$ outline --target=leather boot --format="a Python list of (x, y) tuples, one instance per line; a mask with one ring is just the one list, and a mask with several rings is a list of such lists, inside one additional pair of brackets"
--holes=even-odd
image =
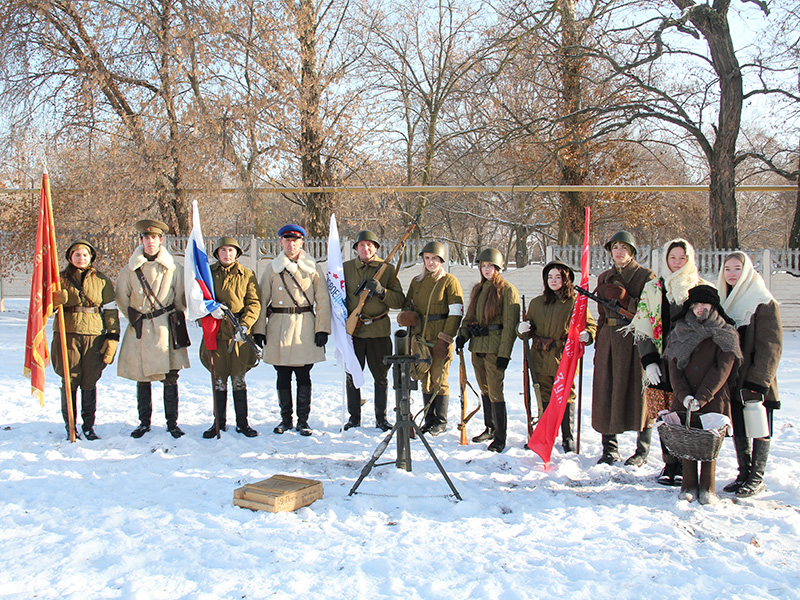
[(606, 464), (611, 465), (615, 462), (620, 460), (621, 458), (618, 451), (618, 443), (616, 434), (602, 434), (601, 437), (603, 454), (596, 464)]
[(173, 438), (179, 438), (185, 434), (177, 425), (179, 397), (177, 384), (171, 385), (164, 385), (163, 394), (165, 415), (167, 427), (167, 431), (171, 434)]
[(256, 437), (259, 433), (248, 425), (248, 413), (247, 388), (242, 389), (233, 390), (232, 394), (236, 419), (236, 432), (244, 435), (247, 437)]
[(769, 438), (765, 439), (753, 439), (752, 461), (750, 473), (746, 481), (736, 493), (737, 498), (750, 498), (760, 493), (766, 489), (763, 479), (768, 458), (771, 442)]
[(639, 467), (645, 464), (650, 448), (652, 440), (652, 427), (647, 427), (637, 434), (637, 443), (635, 453), (625, 461), (625, 465)]
[(491, 403), (494, 427), (494, 437), (492, 442), (488, 447), (489, 451), (500, 453), (504, 450), (506, 444), (507, 428), (507, 415), (505, 402), (498, 402), (496, 403)]
[(575, 409), (575, 403), (569, 402), (565, 411), (562, 421), (561, 426), (562, 448), (565, 453), (575, 452), (574, 437)]
[(147, 382), (137, 382), (137, 406), (140, 425), (131, 432), (131, 437), (136, 438), (140, 438), (146, 433), (150, 431), (152, 412), (151, 384), (148, 380)]
[(662, 439), (660, 439), (662, 458), (664, 462), (664, 466), (657, 479), (657, 483), (668, 486), (679, 486), (682, 482), (682, 460), (670, 454)]
[(735, 480), (723, 487), (723, 491), (731, 493), (737, 492), (745, 483), (750, 475), (752, 456), (750, 438), (735, 435), (733, 439), (737, 458), (738, 468), (738, 473)]
[(283, 434), (284, 432), (293, 428), (292, 417), (293, 409), (292, 394), (291, 389), (278, 389), (277, 392), (281, 417), (281, 423), (275, 427), (273, 431), (277, 434)]
[(699, 503), (703, 505), (717, 505), (718, 499), (715, 489), (715, 475), (716, 461), (701, 462), (701, 468), (699, 486)]
[[(69, 422), (68, 407), (66, 397), (66, 391), (63, 386), (61, 389), (61, 401), (62, 415), (65, 425), (67, 435), (67, 439), (70, 439)], [(71, 390), (72, 398), (73, 422), (75, 434), (75, 439), (80, 439), (80, 434), (77, 425), (77, 389), (73, 387)]]
[(483, 432), (472, 438), (472, 442), (479, 443), (494, 439), (494, 419), (492, 405), (489, 395), (482, 395), (482, 403), (485, 428)]
[(96, 407), (96, 388), (81, 390), (82, 400), (82, 428), (86, 439), (92, 441), (99, 439), (93, 428), (95, 423)]
[(312, 431), (308, 424), (308, 419), (310, 414), (311, 402), (311, 395), (312, 387), (307, 385), (303, 386), (298, 386), (297, 393), (297, 422), (296, 429), (301, 435), (306, 436), (312, 435)]
[(203, 432), (202, 437), (206, 439), (210, 439), (215, 438), (217, 434), (216, 425), (218, 420), (219, 424), (219, 431), (227, 431), (226, 420), (227, 390), (214, 389), (214, 398), (216, 417), (215, 423), (211, 425), (210, 428)]
[(433, 423), (429, 431), (431, 435), (438, 436), (446, 431), (448, 407), (449, 407), (449, 396), (445, 395), (437, 395), (432, 401), (432, 407), (431, 409), (434, 414)]
[(679, 499), (691, 502), (697, 498), (699, 486), (697, 461), (684, 460), (682, 469), (683, 473), (683, 479), (679, 496)]
[(435, 419), (434, 409), (432, 401), (433, 396), (430, 394), (422, 393), (424, 410), (423, 412), (424, 418), (423, 424), (420, 429), (422, 433), (427, 433), (431, 428), (434, 425)]
[(385, 432), (391, 430), (393, 426), (387, 419), (386, 416), (388, 393), (388, 386), (375, 384), (375, 404), (376, 426), (378, 428)]
[(361, 405), (362, 407), (360, 390), (353, 386), (350, 376), (348, 374), (347, 378), (346, 389), (347, 405), (349, 416), (347, 423), (344, 424), (344, 430), (346, 431), (352, 428), (360, 426), (361, 422)]

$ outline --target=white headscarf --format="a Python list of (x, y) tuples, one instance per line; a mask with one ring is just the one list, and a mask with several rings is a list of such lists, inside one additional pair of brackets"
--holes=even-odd
[[(737, 251), (726, 256), (719, 274), (717, 286), (719, 291), (722, 308), (736, 323), (737, 328), (749, 324), (752, 317), (758, 306), (774, 301), (774, 297), (768, 289), (762, 277), (755, 269), (749, 256), (742, 252)], [(740, 278), (730, 291), (724, 276), (724, 265), (730, 257), (737, 257), (743, 264), (742, 273)]]
[[(661, 255), (661, 273), (668, 300), (676, 305), (682, 305), (688, 297), (688, 291), (697, 285), (700, 280), (695, 260), (695, 252), (693, 247), (686, 239), (677, 238), (666, 243), (663, 247)], [(684, 246), (687, 260), (685, 265), (675, 272), (670, 271), (667, 260), (669, 248), (674, 245)]]

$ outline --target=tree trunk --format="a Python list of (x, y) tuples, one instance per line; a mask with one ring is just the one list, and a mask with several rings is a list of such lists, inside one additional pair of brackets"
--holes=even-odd
[[(798, 176), (798, 184), (796, 204), (794, 217), (789, 238), (789, 248), (794, 248), (792, 249), (800, 248), (800, 176)], [(798, 165), (798, 173), (800, 173), (800, 154), (799, 152)]]

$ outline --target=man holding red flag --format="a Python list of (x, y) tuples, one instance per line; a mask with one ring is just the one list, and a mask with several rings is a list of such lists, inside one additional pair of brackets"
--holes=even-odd
[(138, 439), (150, 430), (152, 412), (151, 381), (162, 381), (165, 413), (168, 432), (176, 439), (185, 434), (178, 426), (178, 381), (179, 370), (190, 366), (187, 347), (177, 347), (169, 325), (169, 313), (185, 310), (184, 278), (182, 268), (162, 245), (163, 236), (170, 228), (158, 220), (143, 219), (137, 222), (134, 227), (139, 234), (141, 242), (119, 275), (116, 285), (116, 298), (118, 307), (129, 319), (120, 350), (118, 362), (118, 376), (137, 381), (137, 401), (140, 424), (130, 434)]

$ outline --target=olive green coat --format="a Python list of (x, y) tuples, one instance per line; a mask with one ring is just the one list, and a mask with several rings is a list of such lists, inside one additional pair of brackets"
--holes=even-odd
[[(526, 320), (532, 324), (528, 339), (532, 339), (534, 335), (555, 340), (554, 346), (548, 351), (536, 348), (531, 344), (529, 360), (539, 384), (543, 403), (549, 403), (554, 382), (567, 340), (570, 322), (576, 300), (576, 298), (562, 298), (557, 295), (555, 303), (545, 304), (545, 295), (543, 294), (532, 299), (527, 309)], [(590, 334), (593, 342), (597, 329), (595, 321), (587, 306), (585, 330)], [(568, 401), (573, 402), (575, 398), (573, 382)]]
[[(246, 328), (249, 334), (257, 320), (261, 309), (260, 293), (257, 280), (253, 271), (236, 261), (226, 267), (217, 261), (211, 268), (215, 299), (228, 307), (237, 318), (240, 324)], [(216, 378), (224, 380), (244, 374), (256, 364), (255, 352), (247, 342), (235, 342), (231, 345), (235, 332), (233, 326), (227, 318), (222, 318), (217, 336), (218, 349), (214, 353), (214, 374)], [(209, 353), (203, 340), (200, 347), (200, 358), (203, 365), (210, 370)]]
[[(87, 335), (98, 335), (106, 333), (119, 335), (120, 331), (119, 314), (115, 302), (114, 284), (107, 276), (91, 267), (85, 270), (82, 283), (80, 279), (83, 273), (77, 272), (73, 275), (73, 279), (82, 285), (83, 292), (88, 301), (81, 296), (78, 290), (68, 278), (62, 272), (61, 279), (62, 289), (67, 292), (64, 315), (65, 332)], [(93, 305), (101, 308), (99, 312), (72, 312), (68, 309), (76, 306), (89, 307)], [(59, 320), (55, 319), (53, 326), (54, 331), (60, 331)]]
[[(372, 294), (363, 305), (361, 315), (365, 317), (374, 317), (387, 314), (389, 309), (402, 309), (404, 298), (402, 287), (395, 275), (395, 268), (388, 264), (379, 280), (386, 290), (384, 299), (379, 298), (376, 294)], [(376, 257), (367, 265), (357, 258), (348, 261), (343, 264), (346, 292), (346, 300), (348, 315), (358, 307), (359, 297), (353, 293), (363, 281), (373, 278), (385, 261)], [(356, 330), (353, 337), (364, 338), (390, 337), (391, 333), (391, 321), (387, 316), (367, 325), (362, 323)]]
[[(142, 338), (137, 340), (135, 331), (129, 324), (125, 331), (118, 357), (117, 372), (120, 377), (137, 381), (161, 381), (171, 370), (179, 370), (190, 366), (187, 348), (173, 349), (171, 341), (167, 313), (152, 319), (143, 319)], [(126, 266), (121, 271), (116, 282), (116, 299), (119, 310), (126, 315), (129, 306), (144, 314), (156, 310), (147, 298), (135, 271), (140, 266), (158, 300), (165, 307), (174, 303), (176, 310), (184, 311), (186, 307), (183, 269), (165, 248), (161, 247), (155, 259), (150, 261), (145, 258), (141, 244), (134, 252)]]
[(481, 326), (496, 325), (502, 325), (502, 329), (492, 330), (485, 336), (471, 337), (466, 318), (461, 324), (460, 335), (469, 340), (469, 350), (474, 353), (492, 354), (505, 358), (510, 358), (516, 337), (516, 329), (520, 316), (520, 297), (515, 287), (506, 281), (502, 291), (502, 308), (490, 323), (484, 323), (484, 309), (488, 295), (495, 285), (487, 279), (481, 286), (476, 305), (476, 323)]

